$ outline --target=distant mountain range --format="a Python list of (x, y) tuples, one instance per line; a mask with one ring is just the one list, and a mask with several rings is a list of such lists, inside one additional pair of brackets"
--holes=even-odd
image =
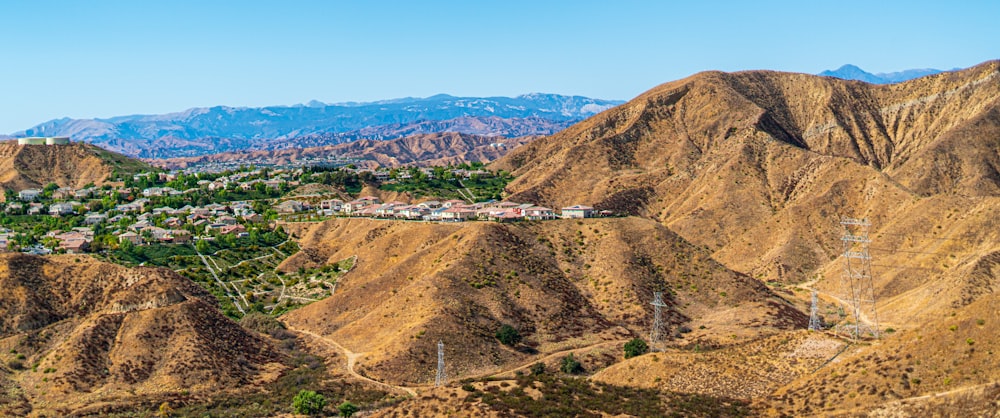
[(835, 70), (826, 70), (817, 75), (834, 77), (847, 80), (855, 80), (862, 81), (873, 84), (889, 84), (901, 82), (943, 72), (946, 70), (930, 69), (912, 69), (889, 73), (879, 73), (875, 74), (867, 72), (854, 65), (846, 64)]
[(593, 99), (585, 97), (535, 93), (513, 97), (459, 97), (440, 95), (424, 98), (408, 98), (362, 103), (345, 103), (329, 104), (316, 101), (294, 106), (193, 108), (183, 112), (158, 115), (141, 115), (121, 116), (104, 119), (56, 119), (13, 134), (13, 136), (68, 136), (77, 141), (89, 142), (131, 156), (153, 158), (196, 156), (218, 152), (260, 149), (278, 149), (299, 146), (297, 138), (307, 138), (309, 146), (331, 145), (363, 138), (388, 139), (412, 134), (446, 132), (501, 136), (548, 135), (563, 129), (573, 123), (617, 105), (623, 101)]

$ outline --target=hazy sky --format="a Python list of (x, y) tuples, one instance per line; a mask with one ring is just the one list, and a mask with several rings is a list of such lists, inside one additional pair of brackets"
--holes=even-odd
[(251, 106), (294, 104), (316, 99), (324, 102), (365, 101), (442, 93), (466, 96), (510, 96), (532, 92), (556, 93), (626, 100), (656, 85), (704, 70), (770, 69), (814, 73), (850, 62), (874, 73), (905, 69), (965, 67), (1000, 57), (1000, 1), (823, 1), (739, 1), (725, 2), (625, 1), (338, 1), (24, 1), (0, 0), (0, 133), (10, 133), (58, 117), (89, 118), (141, 113), (162, 113), (212, 105)]

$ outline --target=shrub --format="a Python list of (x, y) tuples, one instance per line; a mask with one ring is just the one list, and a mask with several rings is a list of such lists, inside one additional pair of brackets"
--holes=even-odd
[(512, 346), (518, 344), (522, 338), (518, 331), (512, 326), (507, 324), (503, 324), (497, 331), (495, 335), (500, 342), (505, 345)]
[(22, 362), (18, 360), (11, 360), (7, 362), (7, 366), (12, 370), (22, 370), (24, 367), (23, 362)]
[(565, 357), (563, 357), (561, 367), (561, 371), (568, 374), (578, 374), (583, 372), (583, 367), (579, 362), (575, 360), (574, 355), (571, 353)]
[(323, 396), (313, 391), (301, 390), (293, 399), (293, 409), (297, 414), (312, 415), (320, 413), (326, 407), (326, 401)]
[(536, 376), (541, 375), (545, 373), (546, 369), (545, 365), (543, 363), (539, 362), (532, 365), (530, 368), (531, 373)]
[[(274, 318), (259, 311), (254, 310), (254, 311), (248, 313), (241, 318), (239, 322), (243, 327), (263, 334), (269, 334), (280, 329), (284, 329), (284, 325)], [(264, 307), (262, 303), (260, 307)]]
[(647, 353), (649, 348), (646, 342), (640, 338), (634, 338), (626, 343), (624, 347), (624, 355), (626, 359), (639, 356), (643, 354)]
[(338, 410), (341, 416), (346, 417), (350, 417), (360, 409), (348, 401), (346, 401), (338, 406)]

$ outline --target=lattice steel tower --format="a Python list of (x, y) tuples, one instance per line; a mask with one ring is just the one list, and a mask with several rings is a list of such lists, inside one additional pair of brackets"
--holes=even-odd
[(876, 312), (876, 302), (872, 271), (871, 258), (869, 251), (870, 240), (869, 235), (870, 223), (868, 219), (843, 218), (840, 223), (845, 230), (842, 239), (844, 250), (843, 257), (845, 261), (844, 290), (849, 292), (846, 299), (854, 316), (854, 324), (845, 327), (847, 332), (855, 339), (867, 334), (879, 338), (878, 318)]
[(666, 334), (665, 329), (665, 325), (663, 321), (663, 316), (662, 309), (669, 306), (662, 301), (662, 292), (654, 292), (654, 299), (651, 303), (654, 307), (654, 319), (652, 325), (650, 336), (650, 350), (655, 351), (662, 350), (661, 343)]
[(445, 384), (446, 379), (444, 357), (444, 346), (443, 342), (439, 340), (437, 345), (438, 349), (438, 360), (437, 371), (435, 381), (435, 386), (441, 386)]
[(812, 331), (818, 331), (823, 329), (823, 324), (819, 317), (818, 312), (818, 301), (817, 292), (813, 289), (811, 296), (811, 300), (810, 319), (808, 329)]

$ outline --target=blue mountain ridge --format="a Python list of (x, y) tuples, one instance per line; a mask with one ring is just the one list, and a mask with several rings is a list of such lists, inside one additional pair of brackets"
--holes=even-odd
[(861, 81), (873, 84), (890, 84), (897, 83), (929, 75), (945, 72), (944, 70), (932, 69), (912, 69), (889, 73), (869, 73), (854, 65), (850, 64), (846, 64), (835, 70), (826, 70), (817, 75), (824, 76), (828, 76), (848, 80), (854, 80)]

